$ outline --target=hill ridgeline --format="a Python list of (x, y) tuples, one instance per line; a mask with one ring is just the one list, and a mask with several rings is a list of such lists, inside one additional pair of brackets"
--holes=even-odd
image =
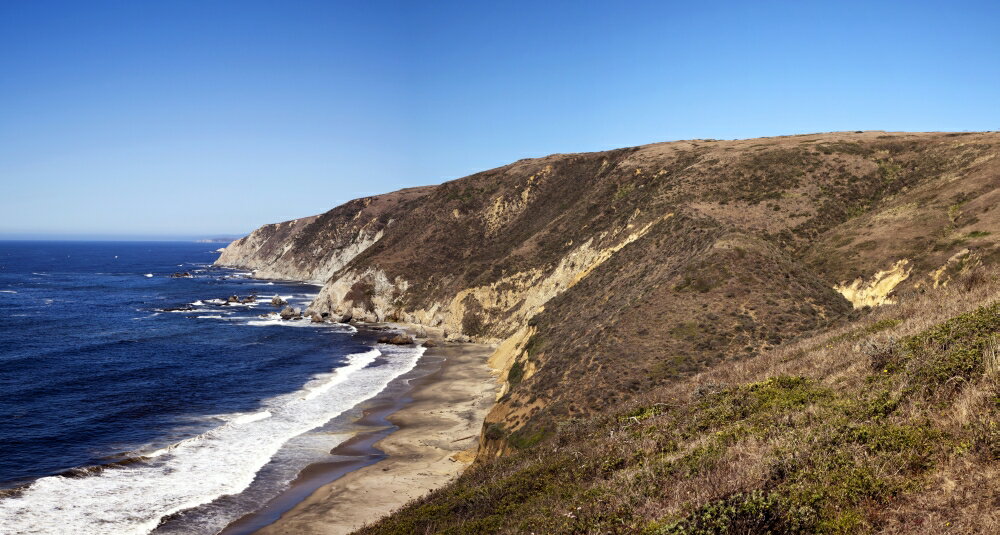
[[(495, 343), (491, 361), (502, 387), (481, 433), (478, 463), (454, 483), (367, 529), (372, 533), (451, 532), (701, 533), (898, 531), (918, 517), (925, 532), (977, 532), (997, 525), (996, 501), (997, 375), (989, 356), (1000, 322), (995, 264), (1000, 260), (1000, 133), (913, 133), (853, 132), (726, 141), (696, 140), (523, 160), (453, 181), (354, 200), (318, 216), (264, 226), (226, 247), (217, 264), (254, 270), (258, 277), (315, 281), (323, 287), (308, 311), (346, 321), (391, 321), (437, 328), (449, 339)], [(982, 489), (974, 497), (953, 494), (965, 487)]]

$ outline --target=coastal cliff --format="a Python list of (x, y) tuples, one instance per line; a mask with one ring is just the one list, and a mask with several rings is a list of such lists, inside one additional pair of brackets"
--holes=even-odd
[(427, 194), (434, 187), (415, 187), (384, 195), (354, 200), (323, 214), (262, 226), (247, 236), (230, 243), (222, 252), (215, 264), (251, 270), (260, 278), (304, 281), (322, 284), (362, 252), (381, 238), (386, 228), (394, 222), (393, 214), (405, 210), (409, 203)]
[(441, 184), (355, 200), (318, 216), (263, 227), (226, 248), (217, 264), (253, 269), (257, 276), (317, 281), (323, 285), (309, 311), (357, 321), (393, 321), (442, 328), (447, 338), (497, 344), (490, 362), (503, 384), (480, 437), (479, 461), (528, 450), (561, 435), (562, 426), (690, 382), (721, 367), (746, 364), (818, 336), (864, 322), (871, 312), (936, 291), (948, 291), (1000, 260), (1000, 191), (1000, 134), (848, 132), (729, 141), (691, 140), (583, 154), (561, 154), (525, 160)]
[(264, 226), (226, 248), (216, 264), (252, 269), (258, 277), (314, 281), (324, 285), (309, 310), (362, 321), (396, 321), (444, 328), (447, 337), (500, 343), (494, 362), (503, 381), (501, 400), (490, 419), (494, 432), (484, 434), (486, 449), (493, 453), (507, 446), (491, 438), (517, 431), (539, 412), (580, 415), (718, 361), (741, 358), (848, 317), (853, 308), (892, 302), (892, 295), (942, 283), (972, 264), (996, 257), (997, 198), (998, 134), (895, 134), (867, 132), (826, 134), (733, 141), (698, 140), (657, 144), (597, 153), (557, 155), (521, 161), (451, 182), (355, 200), (321, 215)]

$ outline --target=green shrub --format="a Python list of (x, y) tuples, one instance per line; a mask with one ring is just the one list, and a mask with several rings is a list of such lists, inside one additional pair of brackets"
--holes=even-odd
[(530, 337), (525, 345), (524, 349), (529, 359), (535, 357), (541, 350), (543, 343), (543, 339), (541, 335), (536, 333)]
[(524, 374), (524, 368), (522, 362), (515, 362), (511, 367), (507, 375), (507, 381), (512, 388), (521, 382), (523, 378)]
[(659, 535), (703, 535), (759, 533), (792, 533), (797, 532), (788, 521), (788, 516), (779, 499), (775, 495), (756, 490), (748, 493), (738, 493), (721, 500), (711, 502), (700, 507), (682, 519), (664, 524), (655, 523), (646, 529), (644, 533)]
[(625, 414), (620, 418), (620, 421), (627, 421), (633, 419), (643, 420), (664, 413), (664, 405), (659, 404), (648, 407), (640, 407)]
[(517, 449), (524, 449), (529, 448), (542, 441), (548, 434), (544, 429), (534, 430), (521, 429), (508, 435), (508, 442)]
[(507, 434), (505, 429), (503, 425), (499, 423), (492, 423), (486, 426), (484, 434), (487, 439), (496, 441), (504, 438)]
[(985, 370), (983, 354), (986, 348), (1000, 328), (1000, 303), (995, 303), (951, 319), (905, 340), (904, 344), (912, 361), (910, 365), (913, 383), (928, 392), (954, 392), (962, 385), (979, 377)]

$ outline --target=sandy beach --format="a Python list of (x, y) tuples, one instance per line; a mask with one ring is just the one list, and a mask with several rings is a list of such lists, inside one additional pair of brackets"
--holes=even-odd
[(340, 447), (340, 453), (349, 453), (367, 440), (379, 439), (373, 446), (385, 454), (383, 459), (363, 467), (347, 466), (348, 472), (338, 479), (321, 487), (296, 506), (286, 512), (275, 522), (256, 532), (262, 535), (293, 534), (345, 534), (377, 519), (459, 475), (472, 461), (483, 419), (495, 400), (496, 384), (485, 361), (492, 350), (489, 346), (473, 344), (443, 344), (427, 350), (423, 358), (439, 364), (436, 370), (413, 381), (413, 387), (407, 396), (411, 401), (385, 417), (397, 429), (389, 434), (377, 429), (357, 436)]

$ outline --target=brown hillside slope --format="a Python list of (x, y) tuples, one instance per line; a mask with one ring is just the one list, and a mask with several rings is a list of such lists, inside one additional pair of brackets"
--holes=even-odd
[(979, 267), (967, 272), (946, 287), (901, 297), (897, 305), (883, 307), (823, 334), (798, 340), (735, 363), (716, 363), (700, 374), (657, 387), (595, 416), (562, 419), (546, 438), (500, 458), (479, 462), (454, 481), (358, 532), (366, 535), (519, 533), (630, 534), (864, 533), (993, 534), (1000, 525), (1000, 270)]
[(254, 270), (258, 277), (323, 282), (344, 266), (359, 253), (379, 239), (387, 226), (393, 221), (394, 213), (405, 210), (410, 203), (434, 189), (430, 186), (411, 188), (383, 195), (353, 200), (318, 216), (306, 217), (286, 222), (262, 226), (249, 235), (234, 242), (225, 249), (215, 264), (236, 266)]
[(999, 220), (995, 209), (1000, 172), (1000, 133), (967, 134), (862, 132), (822, 134), (734, 141), (681, 141), (596, 153), (557, 155), (521, 161), (437, 186), (353, 201), (299, 227), (290, 241), (265, 227), (229, 247), (218, 263), (257, 269), (259, 276), (326, 280), (311, 309), (367, 320), (395, 320), (443, 327), (451, 334), (500, 343), (492, 360), (505, 384), (483, 435), (481, 458), (540, 442), (567, 416), (588, 414), (689, 375), (715, 363), (743, 360), (856, 317), (855, 307), (882, 304), (947, 283), (977, 265), (996, 263)]

